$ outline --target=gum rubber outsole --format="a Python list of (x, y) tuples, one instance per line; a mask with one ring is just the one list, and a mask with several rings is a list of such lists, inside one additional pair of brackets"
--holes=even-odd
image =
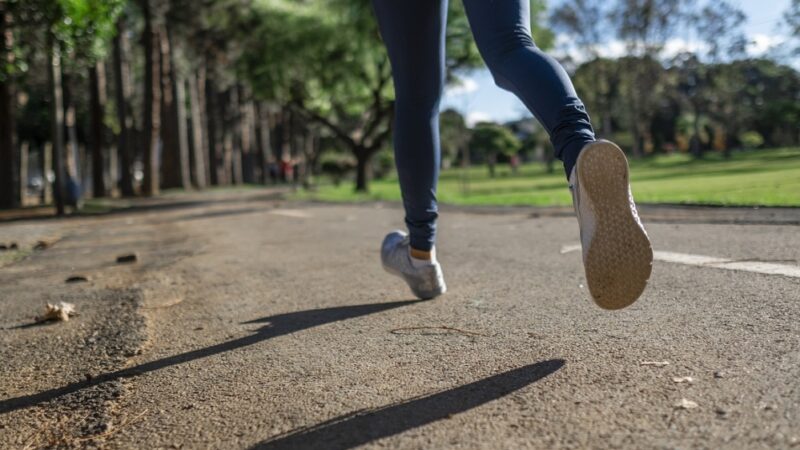
[(615, 144), (600, 141), (592, 144), (581, 152), (576, 164), (576, 171), (580, 188), (589, 198), (596, 221), (594, 233), (586, 253), (584, 264), (589, 291), (596, 304), (602, 308), (612, 310), (625, 308), (635, 302), (643, 292), (652, 271), (653, 251), (648, 237), (633, 215), (628, 194), (629, 179), (627, 158)]

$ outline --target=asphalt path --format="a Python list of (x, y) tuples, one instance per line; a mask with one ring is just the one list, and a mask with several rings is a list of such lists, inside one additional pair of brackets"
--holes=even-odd
[[(747, 212), (748, 220), (723, 222), (730, 210), (699, 214), (659, 207), (643, 215), (657, 255), (651, 282), (640, 301), (623, 311), (601, 311), (589, 300), (579, 255), (577, 223), (568, 213), (523, 209), (497, 211), (446, 209), (441, 217), (438, 249), (449, 290), (445, 296), (428, 302), (415, 301), (403, 283), (380, 269), (378, 249), (384, 233), (402, 227), (402, 212), (393, 205), (328, 205), (286, 202), (234, 194), (214, 201), (60, 221), (22, 221), (0, 224), (0, 243), (13, 240), (26, 249), (43, 239), (52, 244), (0, 269), (0, 448), (61, 446), (123, 448), (198, 448), (331, 449), (354, 448), (800, 448), (800, 278), (792, 275), (800, 266), (800, 228), (791, 220), (771, 221), (767, 213)], [(45, 302), (71, 301), (80, 314), (68, 322), (34, 325), (33, 318)], [(116, 256), (135, 251), (138, 262), (118, 265)], [(87, 282), (64, 283), (72, 275), (86, 276)]]

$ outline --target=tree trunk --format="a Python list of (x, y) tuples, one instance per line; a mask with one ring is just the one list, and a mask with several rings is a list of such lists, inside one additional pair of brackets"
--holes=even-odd
[(226, 130), (226, 144), (225, 148), (226, 154), (226, 164), (229, 164), (231, 177), (234, 185), (242, 185), (243, 179), (242, 162), (243, 164), (241, 117), (241, 105), (238, 86), (234, 85), (229, 90), (230, 99), (229, 110), (229, 121)]
[(222, 147), (223, 153), (223, 159), (222, 163), (224, 176), (220, 183), (226, 185), (236, 184), (240, 184), (241, 177), (236, 178), (236, 169), (234, 157), (235, 150), (234, 139), (234, 134), (230, 127), (226, 126), (223, 132), (223, 143)]
[[(15, 180), (17, 176), (16, 147), (16, 133), (15, 116), (16, 96), (14, 82), (10, 74), (0, 78), (0, 208), (11, 208), (18, 205)], [(0, 64), (9, 65), (14, 64), (13, 41), (13, 33), (11, 27), (12, 17), (10, 12), (5, 11), (6, 7), (5, 1), (0, 13)]]
[[(107, 160), (105, 167), (105, 183), (107, 196), (112, 197), (116, 197), (119, 195), (119, 191), (117, 187), (119, 178), (119, 163), (118, 154), (112, 142), (108, 142), (108, 133), (105, 136), (105, 156)], [(105, 91), (106, 99), (108, 99), (108, 75), (112, 70), (111, 64), (108, 60), (104, 62), (103, 69), (106, 75), (106, 86)], [(104, 130), (109, 131), (106, 126)]]
[(314, 183), (314, 178), (317, 173), (316, 167), (319, 156), (319, 151), (318, 138), (314, 132), (309, 129), (304, 136), (304, 151), (305, 167), (303, 173), (303, 184), (306, 189), (310, 188)]
[[(90, 158), (87, 158), (87, 149), (85, 145), (76, 139), (77, 145), (77, 159), (79, 170), (78, 170), (82, 196), (83, 186), (88, 186), (91, 167), (91, 163)], [(80, 200), (78, 200), (76, 204), (80, 205)], [(77, 130), (77, 124), (74, 128)]]
[(217, 104), (220, 118), (219, 122), (222, 129), (218, 131), (221, 136), (221, 151), (220, 184), (225, 185), (231, 185), (233, 178), (233, 170), (232, 166), (233, 162), (233, 136), (231, 130), (232, 124), (230, 108), (231, 102), (230, 89), (219, 94), (218, 100)]
[(690, 141), (690, 152), (694, 157), (698, 158), (702, 158), (703, 154), (703, 147), (702, 143), (700, 139), (700, 118), (697, 107), (695, 107), (693, 113), (694, 111), (693, 128), (693, 135)]
[(633, 82), (629, 83), (629, 95), (630, 124), (633, 141), (631, 150), (633, 157), (638, 158), (642, 153), (641, 141), (642, 135), (640, 128), (640, 112), (638, 102), (638, 93), (635, 85), (642, 81), (639, 69), (636, 61), (630, 61), (626, 64), (628, 73), (632, 74)]
[(552, 145), (546, 144), (545, 149), (545, 155), (546, 171), (550, 174), (554, 173), (555, 169), (555, 151)]
[(241, 163), (242, 177), (243, 183), (255, 183), (255, 160), (254, 155), (255, 127), (254, 108), (253, 101), (249, 99), (248, 93), (244, 87), (240, 86), (239, 90), (240, 94), (240, 122)]
[(269, 168), (271, 152), (270, 141), (270, 126), (268, 117), (269, 113), (264, 103), (259, 102), (255, 106), (255, 119), (256, 125), (255, 129), (256, 149), (258, 155), (257, 160), (260, 170), (259, 182), (263, 184), (268, 184), (270, 176)]
[(183, 125), (181, 119), (182, 102), (183, 98), (179, 98), (179, 82), (174, 65), (173, 49), (170, 34), (167, 26), (162, 26), (159, 31), (160, 50), (161, 86), (161, 119), (162, 123), (161, 132), (162, 144), (161, 161), (162, 177), (161, 186), (165, 188), (188, 188), (188, 178), (186, 174), (188, 167), (185, 133), (185, 122)]
[(613, 134), (612, 116), (611, 115), (610, 108), (606, 108), (603, 114), (602, 125), (602, 129), (603, 137), (606, 138), (611, 139)]
[(151, 0), (143, 0), (143, 6), (144, 26), (143, 35), (145, 58), (145, 69), (144, 133), (145, 145), (143, 162), (144, 166), (143, 194), (149, 196), (157, 195), (159, 191), (159, 141), (161, 121), (161, 105), (159, 54), (160, 43), (159, 34), (153, 27), (153, 20), (151, 8)]
[(210, 146), (209, 135), (206, 128), (208, 122), (207, 89), (207, 73), (208, 67), (205, 62), (197, 69), (198, 96), (198, 104), (200, 107), (200, 112), (201, 124), (203, 128), (202, 138), (203, 142), (203, 156), (205, 168), (205, 174), (206, 186), (211, 185), (211, 166), (209, 158), (210, 152)]
[[(601, 137), (611, 140), (613, 133), (611, 98), (612, 85), (611, 76), (605, 69), (605, 64), (601, 62), (600, 66), (597, 87), (601, 105), (600, 107), (602, 116)], [(605, 91), (599, 86), (603, 84), (603, 82), (608, 83), (609, 89)]]
[(43, 185), (41, 203), (46, 205), (53, 202), (53, 187), (48, 179), (53, 166), (53, 146), (51, 142), (47, 142), (43, 145), (42, 152), (43, 152), (41, 162), (42, 183)]
[(208, 160), (209, 164), (210, 183), (213, 185), (220, 185), (224, 179), (221, 169), (221, 148), (219, 144), (219, 135), (218, 131), (219, 117), (218, 111), (219, 95), (216, 89), (216, 84), (212, 76), (212, 70), (207, 70), (205, 103), (206, 109), (206, 120), (207, 142), (209, 154)]
[(51, 33), (48, 37), (49, 61), (48, 66), (48, 73), (50, 89), (52, 145), (53, 151), (53, 169), (55, 173), (55, 182), (54, 195), (58, 215), (63, 215), (65, 211), (65, 202), (66, 198), (65, 185), (64, 150), (64, 117), (60, 48)]
[(105, 182), (105, 157), (104, 145), (105, 127), (103, 122), (106, 102), (106, 92), (105, 69), (102, 62), (97, 62), (89, 71), (90, 84), (91, 110), (91, 138), (92, 172), (93, 197), (98, 198), (107, 196), (107, 188)]
[(357, 161), (356, 172), (357, 175), (355, 188), (356, 192), (368, 192), (369, 167), (369, 163), (371, 155), (365, 148), (354, 149), (354, 153), (356, 156)]
[(207, 147), (204, 137), (203, 128), (204, 118), (202, 114), (204, 107), (201, 103), (201, 82), (202, 75), (199, 70), (190, 74), (189, 79), (189, 93), (192, 135), (192, 180), (195, 187), (199, 189), (207, 187), (206, 168), (206, 156), (208, 153)]
[(19, 168), (18, 185), (19, 199), (18, 204), (23, 207), (26, 206), (28, 173), (29, 167), (29, 150), (30, 146), (29, 142), (25, 141), (19, 147)]
[(134, 142), (132, 130), (133, 126), (130, 99), (132, 89), (131, 85), (128, 58), (128, 45), (124, 23), (124, 19), (120, 18), (117, 24), (117, 33), (113, 41), (113, 50), (115, 85), (115, 97), (117, 118), (120, 127), (120, 131), (117, 141), (117, 151), (119, 155), (120, 169), (120, 189), (123, 196), (131, 196), (135, 195), (133, 174), (134, 158)]
[(290, 110), (290, 118), (291, 116), (290, 127), (291, 132), (290, 136), (290, 140), (292, 152), (292, 167), (293, 179), (294, 185), (301, 181), (302, 181), (305, 162), (304, 159), (304, 155), (303, 132), (304, 126), (301, 115), (294, 110)]
[(181, 182), (181, 188), (186, 189), (191, 187), (190, 165), (188, 135), (188, 131), (185, 99), (186, 95), (185, 89), (186, 79), (179, 73), (175, 71), (175, 92), (178, 142)]
[(66, 134), (66, 160), (67, 204), (77, 208), (80, 201), (80, 191), (82, 191), (82, 185), (80, 165), (79, 148), (76, 124), (76, 110), (74, 105), (71, 78), (68, 73), (64, 76), (62, 67), (62, 84), (64, 111), (64, 122)]
[[(281, 110), (280, 117), (280, 141), (278, 151), (279, 149), (279, 160), (282, 162), (291, 159), (291, 131), (289, 109), (286, 107)], [(283, 181), (289, 181), (288, 179)]]

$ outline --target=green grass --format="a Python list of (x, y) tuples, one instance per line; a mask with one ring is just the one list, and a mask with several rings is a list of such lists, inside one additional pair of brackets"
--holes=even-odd
[[(800, 148), (779, 149), (737, 152), (728, 160), (719, 154), (708, 154), (704, 160), (696, 160), (685, 154), (664, 155), (631, 162), (632, 189), (639, 203), (658, 203), (732, 205), (800, 206)], [(499, 166), (496, 178), (489, 178), (486, 167), (473, 167), (467, 170), (453, 169), (443, 171), (440, 180), (438, 196), (440, 202), (457, 205), (571, 205), (571, 199), (560, 164), (554, 174), (547, 174), (542, 164), (533, 163), (522, 166), (516, 175), (506, 166)], [(371, 182), (369, 193), (354, 193), (352, 182), (344, 182), (340, 186), (322, 185), (314, 192), (298, 192), (294, 198), (339, 202), (352, 202), (382, 200), (397, 201), (401, 197), (395, 176)]]

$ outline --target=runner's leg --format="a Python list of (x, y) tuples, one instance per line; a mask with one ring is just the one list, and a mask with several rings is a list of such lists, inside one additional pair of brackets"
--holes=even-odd
[(405, 219), (410, 235), (411, 248), (428, 253), (432, 249), (435, 241), (437, 211), (436, 192), (440, 162), (438, 115), (445, 76), (445, 31), (447, 7), (447, 0), (372, 0), (383, 39), (386, 45), (391, 63), (396, 96), (394, 134), (394, 148), (396, 165), (406, 214)]
[(485, 0), (463, 0), (475, 40), (484, 59), (499, 86), (515, 94), (537, 118), (549, 134), (554, 147), (556, 157), (563, 161), (568, 177), (582, 148), (595, 139), (589, 117), (566, 72), (557, 61), (537, 48), (531, 36), (529, 2), (524, 0), (489, 1)]

